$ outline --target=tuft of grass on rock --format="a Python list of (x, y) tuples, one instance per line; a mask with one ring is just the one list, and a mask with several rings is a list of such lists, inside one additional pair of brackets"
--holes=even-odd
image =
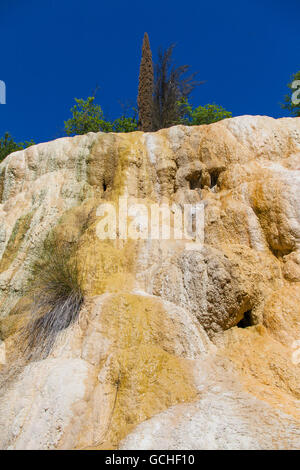
[(71, 247), (66, 243), (60, 243), (55, 236), (51, 236), (46, 239), (40, 258), (32, 268), (33, 284), (26, 301), (26, 316), (28, 320), (13, 337), (14, 347), (10, 358), (0, 371), (0, 397), (24, 369), (28, 365), (32, 362), (44, 359), (49, 355), (59, 334), (76, 322), (84, 299), (76, 257), (74, 253), (75, 249)]
[(62, 243), (58, 243), (55, 239), (48, 238), (45, 243), (42, 256), (33, 268), (33, 273), (35, 281), (32, 293), (32, 300), (30, 312), (30, 319), (21, 334), (24, 340), (25, 352), (28, 361), (35, 360), (40, 360), (46, 358), (52, 349), (58, 334), (67, 328), (77, 320), (83, 301), (83, 295), (79, 273), (76, 259), (69, 247)]

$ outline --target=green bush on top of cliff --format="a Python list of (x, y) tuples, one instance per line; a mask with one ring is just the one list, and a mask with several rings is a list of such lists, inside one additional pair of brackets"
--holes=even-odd
[(23, 143), (18, 143), (14, 141), (12, 136), (11, 136), (7, 131), (1, 139), (0, 137), (0, 161), (4, 160), (8, 155), (19, 150), (23, 150), (23, 149), (33, 145), (36, 144), (32, 140), (28, 142), (27, 141)]
[(296, 72), (298, 73), (293, 74), (291, 78), (291, 82), (287, 85), (291, 92), (287, 95), (285, 95), (285, 100), (283, 104), (281, 105), (283, 109), (286, 109), (290, 111), (291, 115), (296, 117), (300, 117), (300, 85), (299, 87), (300, 79), (300, 71)]
[(194, 109), (187, 99), (183, 99), (177, 104), (180, 112), (178, 112), (181, 117), (178, 122), (179, 124), (190, 125), (188, 126), (196, 125), (209, 124), (225, 119), (232, 117), (232, 113), (226, 110), (221, 106), (214, 104), (207, 104), (204, 106), (199, 106)]
[(65, 131), (67, 135), (73, 135), (77, 134), (81, 135), (90, 132), (97, 132), (101, 131), (106, 132), (111, 132), (112, 130), (111, 124), (104, 120), (103, 113), (101, 106), (94, 103), (94, 97), (88, 97), (87, 100), (74, 98), (76, 103), (72, 109), (71, 107), (72, 118), (65, 122)]
[(65, 121), (65, 132), (68, 136), (85, 134), (89, 132), (131, 132), (137, 130), (137, 120), (133, 117), (128, 117), (124, 115), (113, 121), (105, 120), (101, 106), (94, 103), (95, 97), (88, 97), (86, 100), (74, 98), (76, 103), (71, 110), (72, 116), (69, 120)]

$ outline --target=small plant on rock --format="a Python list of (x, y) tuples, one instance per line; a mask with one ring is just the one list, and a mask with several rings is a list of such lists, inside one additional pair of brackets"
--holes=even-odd
[(25, 356), (28, 361), (44, 359), (50, 352), (59, 333), (75, 322), (78, 317), (81, 306), (83, 302), (83, 295), (77, 263), (72, 251), (64, 244), (57, 244), (54, 240), (48, 239), (44, 245), (43, 255), (33, 269), (33, 273), (36, 280), (33, 290), (30, 320), (22, 332), (25, 348)]

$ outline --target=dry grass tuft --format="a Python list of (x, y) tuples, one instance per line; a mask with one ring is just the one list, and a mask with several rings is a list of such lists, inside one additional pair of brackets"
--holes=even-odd
[(22, 334), (26, 348), (25, 353), (29, 360), (40, 360), (46, 358), (51, 351), (58, 334), (77, 320), (83, 300), (83, 296), (76, 258), (73, 255), (72, 251), (63, 244), (58, 244), (55, 239), (48, 239), (45, 243), (42, 257), (33, 269), (36, 281), (34, 285), (30, 319), (23, 331)]
[(16, 349), (15, 357), (2, 369), (0, 376), (0, 388), (7, 388), (8, 383), (17, 376), (30, 362), (45, 359), (51, 351), (55, 343), (58, 334), (67, 328), (77, 320), (84, 299), (81, 284), (76, 258), (72, 249), (68, 248), (66, 244), (58, 243), (55, 237), (49, 237), (44, 244), (43, 251), (38, 261), (33, 268), (33, 276), (35, 280), (30, 293), (29, 320), (14, 338)]

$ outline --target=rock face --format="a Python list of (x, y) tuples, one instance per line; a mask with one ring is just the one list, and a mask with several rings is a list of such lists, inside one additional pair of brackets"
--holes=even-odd
[[(0, 448), (8, 449), (295, 449), (300, 447), (300, 118), (274, 119), (266, 117), (243, 116), (226, 120), (207, 126), (175, 127), (154, 133), (106, 134), (89, 134), (38, 145), (10, 155), (0, 166)], [(46, 356), (25, 361), (21, 354), (22, 334), (32, 315), (32, 299), (30, 288), (35, 282), (33, 268), (41, 257), (49, 234), (58, 242), (72, 247), (80, 276), (84, 300), (77, 320), (57, 333), (53, 346)], [(99, 239), (100, 208), (105, 203), (119, 209), (124, 198), (130, 203), (172, 207), (172, 213), (188, 204), (204, 211), (202, 241), (194, 237), (155, 239), (123, 239), (118, 226), (116, 239)], [(126, 222), (132, 221), (133, 213), (129, 213)], [(139, 218), (140, 234), (144, 221)]]

